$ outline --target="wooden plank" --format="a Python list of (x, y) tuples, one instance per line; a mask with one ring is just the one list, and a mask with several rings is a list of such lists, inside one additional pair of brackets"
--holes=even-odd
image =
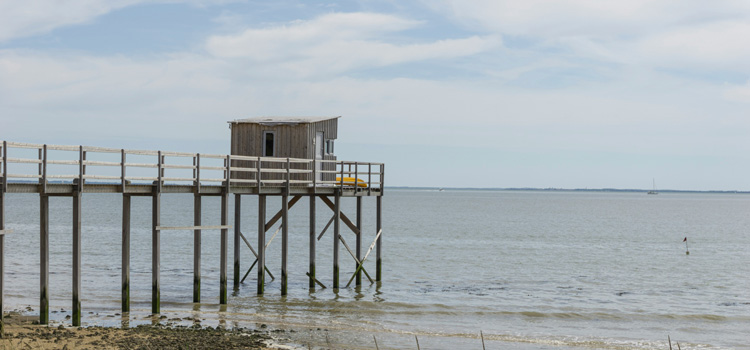
[[(268, 221), (268, 222), (265, 226), (265, 231), (269, 231), (282, 216), (283, 214), (283, 209), (277, 212), (272, 219)], [(298, 195), (299, 196), (294, 196), (291, 201), (288, 202), (288, 208), (291, 208), (303, 197)]]
[(200, 303), (201, 295), (201, 232), (202, 208), (201, 197), (199, 193), (194, 193), (194, 224), (196, 228), (194, 230), (194, 262), (193, 271), (194, 275), (193, 292), (193, 303)]
[[(382, 238), (375, 240), (377, 241), (376, 262), (376, 281), (378, 282), (382, 281), (382, 271), (381, 248)], [(382, 232), (382, 196), (376, 196), (376, 229), (379, 236)]]
[(73, 253), (72, 276), (72, 325), (75, 327), (81, 326), (81, 251), (82, 235), (81, 233), (82, 225), (81, 218), (82, 220), (81, 210), (82, 192), (76, 192), (73, 196)]
[(233, 274), (234, 290), (238, 289), (240, 284), (240, 236), (241, 232), (240, 228), (241, 222), (241, 195), (235, 193), (235, 201), (234, 208), (235, 212), (234, 219), (234, 238), (233, 242), (234, 256), (234, 265)]
[(287, 291), (288, 273), (287, 269), (288, 241), (288, 215), (289, 207), (288, 194), (286, 194), (281, 197), (282, 203), (282, 242), (281, 246), (282, 252), (281, 253), (282, 257), (281, 276), (281, 295), (283, 296), (287, 295)]
[[(340, 190), (336, 190), (335, 198), (334, 211), (334, 218), (333, 251), (333, 285), (334, 291), (337, 291), (339, 287), (339, 257), (338, 250), (339, 252), (340, 224), (340, 219), (341, 215), (340, 206)], [(320, 197), (327, 199), (325, 197)]]
[(258, 260), (259, 264), (257, 283), (257, 294), (260, 295), (264, 294), (265, 259), (265, 223), (266, 201), (266, 195), (258, 194)]
[(49, 237), (49, 197), (45, 195), (40, 195), (40, 300), (39, 323), (42, 324), (49, 324)]
[[(248, 241), (244, 235), (240, 232), (240, 236), (241, 238), (254, 255), (256, 259), (255, 260), (250, 267), (241, 280), (240, 283), (243, 283), (245, 279), (254, 266), (257, 264), (258, 260), (258, 255), (257, 253), (252, 246)], [(273, 280), (275, 278), (268, 268), (266, 267), (265, 266), (265, 270)]]
[(122, 258), (121, 262), (122, 284), (122, 295), (121, 299), (122, 307), (122, 312), (130, 312), (130, 255), (131, 225), (131, 196), (123, 194), (122, 215)]
[[(5, 228), (5, 194), (0, 187), (0, 327), (3, 327), (4, 309), (4, 260), (4, 242), (5, 238), (4, 234), (13, 232)], [(2, 336), (2, 330), (0, 330), (0, 336)]]
[(315, 286), (316, 266), (315, 267), (316, 255), (316, 196), (312, 195), (314, 196), (310, 196), (309, 211), (309, 257), (309, 270), (308, 274), (309, 278), (309, 288), (314, 290)]
[(203, 226), (197, 225), (199, 226), (158, 226), (155, 228), (157, 231), (174, 230), (221, 230), (230, 229), (233, 227), (230, 225), (225, 225), (207, 226)]
[[(339, 236), (339, 238), (347, 251), (348, 251), (351, 256), (355, 261), (357, 264), (358, 268), (361, 264), (360, 260), (357, 258), (355, 254), (348, 245), (344, 239), (343, 236)], [(372, 284), (373, 282), (372, 278), (369, 275), (366, 270), (363, 269), (363, 271), (370, 281)], [(357, 274), (356, 269), (355, 272), (352, 276), (352, 278)], [(351, 278), (349, 282), (350, 283), (351, 283)], [(348, 286), (349, 284), (347, 284), (347, 288)]]
[[(352, 279), (361, 271), (359, 270), (365, 271), (364, 268), (364, 263), (375, 246), (379, 241), (379, 239), (382, 233), (382, 230), (379, 230), (375, 238), (364, 257), (361, 261), (359, 261), (357, 268), (347, 284), (347, 288), (352, 281)], [(370, 280), (372, 284), (372, 279), (370, 279)], [(368, 277), (369, 279), (369, 274)]]
[[(359, 261), (361, 261), (362, 257), (362, 233), (362, 197), (356, 197), (356, 224), (359, 234), (357, 234), (356, 239), (356, 258), (358, 261), (357, 265), (360, 265)], [(356, 272), (356, 281), (355, 286), (362, 286), (362, 276), (361, 272)]]
[[(355, 234), (359, 234), (359, 230), (355, 224), (345, 215), (345, 214), (341, 213), (340, 214), (341, 221), (345, 223)], [(335, 211), (335, 205), (334, 203), (330, 201), (330, 199), (325, 196), (320, 196), (321, 199), (330, 209)]]
[(228, 225), (228, 216), (229, 194), (226, 188), (221, 197), (221, 223), (224, 228), (221, 229), (220, 237), (221, 241), (220, 246), (221, 251), (220, 254), (220, 290), (219, 303), (223, 305), (227, 303), (227, 276), (228, 232), (229, 225)]
[(161, 195), (158, 191), (159, 186), (155, 186), (154, 193), (152, 199), (152, 314), (160, 314), (160, 231), (156, 228), (160, 226), (160, 213)]

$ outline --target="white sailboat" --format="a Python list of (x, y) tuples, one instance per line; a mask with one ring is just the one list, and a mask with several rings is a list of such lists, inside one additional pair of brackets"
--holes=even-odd
[(657, 195), (658, 193), (656, 189), (655, 183), (655, 179), (652, 179), (653, 184), (653, 188), (652, 190), (647, 192), (648, 195)]

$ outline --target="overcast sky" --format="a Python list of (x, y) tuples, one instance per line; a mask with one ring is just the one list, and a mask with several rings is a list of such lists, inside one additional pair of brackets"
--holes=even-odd
[(386, 162), (388, 184), (394, 186), (611, 188), (650, 188), (653, 178), (661, 189), (750, 190), (750, 2), (743, 0), (712, 1), (696, 0), (531, 0), (265, 1), (176, 1), (116, 0), (28, 1), (0, 0), (0, 138), (8, 141), (215, 153), (229, 152), (228, 120), (259, 116), (341, 116), (336, 151), (339, 159)]

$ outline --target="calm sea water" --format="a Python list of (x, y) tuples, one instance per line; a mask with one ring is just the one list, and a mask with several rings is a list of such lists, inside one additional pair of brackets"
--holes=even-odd
[[(162, 313), (169, 318), (198, 317), (204, 326), (283, 328), (290, 342), (302, 346), (365, 349), (375, 349), (373, 335), (381, 348), (416, 349), (415, 334), (422, 349), (481, 349), (480, 330), (489, 349), (667, 349), (667, 335), (684, 348), (750, 348), (750, 196), (734, 194), (672, 194), (547, 192), (437, 191), (389, 190), (384, 199), (384, 283), (371, 286), (365, 278), (363, 288), (319, 289), (311, 293), (307, 286), (308, 232), (307, 201), (301, 201), (291, 210), (289, 296), (281, 298), (279, 280), (268, 283), (265, 296), (256, 296), (255, 270), (230, 297), (228, 306), (219, 306), (219, 231), (203, 232), (202, 304), (192, 304), (192, 232), (170, 231), (162, 232)], [(85, 194), (83, 204), (83, 323), (107, 325), (150, 323), (151, 263), (150, 198), (133, 198), (131, 284), (132, 312), (126, 316), (115, 315), (120, 309), (120, 282), (121, 196)], [(10, 194), (7, 199), (7, 227), (16, 231), (6, 237), (6, 309), (39, 308), (39, 196)], [(71, 310), (71, 199), (51, 198), (50, 251), (51, 318), (62, 323)], [(192, 226), (192, 197), (188, 195), (163, 195), (162, 226)], [(332, 236), (329, 231), (318, 243), (317, 274), (322, 282), (330, 286), (332, 278)], [(257, 197), (243, 197), (243, 228), (255, 245)], [(365, 250), (376, 234), (374, 199), (364, 198)], [(219, 224), (219, 199), (205, 198), (203, 224)], [(275, 238), (268, 250), (268, 266), (276, 276), (280, 276), (280, 237)], [(347, 282), (356, 265), (342, 245), (340, 253), (342, 283)], [(318, 233), (332, 215), (319, 201)], [(242, 246), (243, 274), (253, 261), (250, 251)], [(344, 199), (344, 213), (354, 218), (354, 200)], [(350, 246), (355, 245), (354, 233), (341, 231)], [(365, 266), (374, 278), (374, 253)], [(229, 286), (231, 290), (232, 241), (230, 232)], [(271, 198), (269, 213), (280, 207), (279, 199)], [(683, 238), (687, 236), (691, 255), (686, 255)]]

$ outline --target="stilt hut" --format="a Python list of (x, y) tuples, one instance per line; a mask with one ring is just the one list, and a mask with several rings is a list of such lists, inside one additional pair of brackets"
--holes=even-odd
[[(337, 123), (340, 116), (333, 117), (259, 117), (229, 121), (231, 132), (231, 154), (244, 156), (307, 159), (319, 160), (316, 164), (316, 176), (318, 181), (334, 181), (335, 174), (323, 173), (319, 170), (335, 170), (335, 163), (325, 161), (335, 161), (334, 148), (334, 142), (337, 137)], [(277, 181), (283, 179), (283, 174), (264, 173), (262, 181)], [(244, 173), (233, 173), (231, 178), (251, 178), (252, 174)], [(264, 164), (263, 168), (283, 168), (281, 164)], [(293, 180), (305, 180), (295, 178), (295, 174), (291, 174)]]

